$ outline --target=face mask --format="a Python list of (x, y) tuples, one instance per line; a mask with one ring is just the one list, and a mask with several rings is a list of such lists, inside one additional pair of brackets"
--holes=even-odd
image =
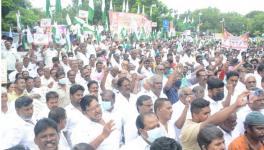
[(103, 111), (107, 111), (111, 109), (112, 107), (111, 101), (103, 101), (101, 102), (101, 106), (103, 110)]
[(147, 140), (151, 143), (152, 143), (158, 138), (164, 136), (164, 135), (160, 127), (156, 127), (158, 128), (155, 128), (151, 130), (147, 131), (148, 136)]
[(222, 100), (224, 97), (224, 92), (219, 92), (214, 96), (212, 98), (213, 100), (218, 101)]
[(65, 78), (61, 78), (63, 79), (59, 79), (58, 83), (64, 85), (67, 83), (67, 79)]

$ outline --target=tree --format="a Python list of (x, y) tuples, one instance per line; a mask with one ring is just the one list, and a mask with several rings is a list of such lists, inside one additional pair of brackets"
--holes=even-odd
[(21, 16), (21, 24), (25, 26), (27, 25), (32, 26), (36, 24), (44, 15), (43, 12), (40, 11), (36, 9), (32, 9), (31, 5), (29, 1), (21, 0), (2, 0), (2, 19), (2, 31), (9, 31), (9, 27), (12, 27), (13, 30), (16, 30), (16, 14), (19, 9)]

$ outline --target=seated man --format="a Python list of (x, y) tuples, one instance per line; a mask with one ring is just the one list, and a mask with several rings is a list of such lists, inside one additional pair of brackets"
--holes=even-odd
[(234, 140), (230, 143), (228, 149), (231, 150), (256, 150), (264, 150), (264, 146), (263, 142), (264, 138), (264, 116), (261, 112), (255, 111), (253, 111), (247, 115), (245, 120), (244, 123), (245, 133), (242, 135), (241, 135)]
[(31, 149), (33, 149), (37, 147), (34, 143), (34, 134), (33, 130), (34, 128), (35, 122), (32, 118), (33, 112), (33, 101), (30, 97), (24, 96), (18, 98), (15, 102), (15, 107), (16, 113), (5, 120), (2, 120), (2, 123), (6, 123), (4, 130), (3, 128), (3, 133), (1, 139), (1, 145), (4, 146), (0, 148), (5, 149), (7, 149), (14, 146), (18, 145), (22, 145)]

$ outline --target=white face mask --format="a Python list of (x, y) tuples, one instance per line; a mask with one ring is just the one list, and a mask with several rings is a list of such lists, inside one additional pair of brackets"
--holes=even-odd
[(61, 78), (63, 79), (59, 79), (58, 82), (60, 84), (65, 85), (67, 82), (67, 78)]
[(101, 106), (103, 110), (103, 111), (107, 111), (111, 109), (112, 107), (111, 101), (103, 101), (101, 102)]
[(160, 127), (157, 127), (151, 130), (147, 131), (148, 136), (147, 140), (151, 143), (152, 143), (158, 138), (164, 136), (164, 132), (162, 131)]

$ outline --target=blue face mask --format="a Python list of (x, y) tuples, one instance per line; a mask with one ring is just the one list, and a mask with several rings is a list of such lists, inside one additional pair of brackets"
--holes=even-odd
[(101, 106), (103, 110), (103, 111), (107, 111), (111, 109), (112, 107), (111, 101), (103, 101), (101, 102)]
[(165, 136), (163, 131), (162, 131), (160, 127), (156, 127), (158, 128), (155, 128), (151, 130), (147, 131), (148, 136), (147, 140), (151, 143), (153, 143), (156, 139), (160, 137)]
[(212, 98), (213, 100), (218, 101), (222, 100), (224, 97), (224, 92), (219, 92), (214, 96)]

